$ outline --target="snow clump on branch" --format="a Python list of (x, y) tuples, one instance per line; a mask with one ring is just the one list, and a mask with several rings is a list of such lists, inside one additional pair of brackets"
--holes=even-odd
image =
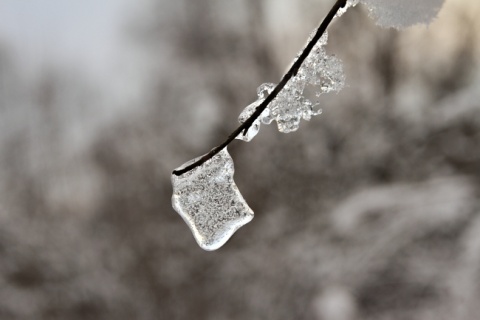
[[(376, 20), (378, 25), (382, 27), (391, 27), (401, 29), (420, 24), (430, 24), (437, 15), (443, 4), (444, 0), (361, 0), (359, 1), (367, 7), (372, 17)], [(358, 2), (358, 0), (353, 0), (352, 2)]]

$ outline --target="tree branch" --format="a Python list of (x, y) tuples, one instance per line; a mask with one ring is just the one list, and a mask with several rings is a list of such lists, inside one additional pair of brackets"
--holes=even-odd
[(304, 50), (289, 70), (283, 77), (278, 85), (274, 89), (256, 109), (254, 113), (242, 124), (221, 144), (214, 148), (209, 152), (191, 164), (179, 170), (174, 170), (173, 174), (179, 176), (194, 169), (195, 168), (200, 166), (220, 152), (223, 149), (227, 146), (241, 133), (246, 134), (248, 130), (254, 122), (277, 96), (282, 89), (283, 89), (290, 79), (296, 75), (302, 64), (308, 56), (317, 42), (323, 35), (326, 31), (327, 28), (337, 13), (341, 8), (345, 7), (347, 0), (337, 0), (336, 2), (319, 27), (315, 35), (307, 45)]

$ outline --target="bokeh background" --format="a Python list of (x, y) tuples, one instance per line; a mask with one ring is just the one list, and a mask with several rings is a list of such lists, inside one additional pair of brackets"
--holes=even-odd
[(361, 5), (351, 10), (331, 26), (328, 51), (344, 61), (348, 88), (320, 100), (324, 113), (288, 135), (279, 133), (274, 126), (263, 127), (258, 137), (250, 143), (234, 142), (229, 149), (235, 161), (237, 185), (257, 216), (217, 252), (203, 252), (184, 223), (171, 207), (170, 171), (186, 161), (204, 153), (224, 139), (237, 125), (237, 115), (256, 98), (256, 87), (264, 82), (276, 82), (332, 4), (332, 0), (161, 0), (123, 1), (0, 0), (0, 319), (233, 319), (302, 319), (347, 320), (362, 319), (475, 320), (480, 318), (480, 81), (480, 2), (476, 0), (448, 0), (434, 24), (400, 31), (377, 28)]

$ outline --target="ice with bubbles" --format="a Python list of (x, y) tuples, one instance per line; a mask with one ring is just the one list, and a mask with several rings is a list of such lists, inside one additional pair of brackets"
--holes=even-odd
[[(297, 73), (286, 85), (284, 88), (272, 102), (269, 107), (271, 116), (277, 123), (279, 131), (286, 133), (296, 131), (299, 127), (302, 119), (309, 121), (314, 116), (321, 114), (321, 110), (318, 109), (318, 104), (313, 102), (304, 95), (306, 87), (311, 86), (314, 91), (317, 98), (325, 93), (332, 92), (338, 92), (345, 86), (345, 78), (341, 61), (334, 56), (328, 55), (325, 49), (328, 39), (328, 32), (324, 34), (315, 45), (311, 52), (302, 64)], [(308, 43), (313, 38), (314, 32), (309, 36)]]
[[(180, 176), (172, 175), (173, 194), (172, 199), (173, 207), (191, 229), (195, 239), (201, 248), (209, 251), (218, 249), (227, 242), (230, 237), (241, 227), (251, 221), (254, 214), (242, 196), (233, 179), (234, 169), (233, 161), (226, 148), (205, 163)], [(198, 159), (198, 158), (188, 162), (176, 170), (181, 169)]]
[[(334, 56), (326, 54), (325, 46), (328, 39), (328, 35), (326, 32), (318, 41), (309, 55), (305, 60), (294, 77), (292, 77), (267, 108), (255, 122), (245, 135), (241, 134), (238, 138), (249, 142), (258, 132), (261, 123), (268, 124), (275, 120), (278, 128), (280, 132), (288, 133), (295, 131), (299, 128), (301, 120), (309, 120), (314, 116), (321, 114), (317, 103), (312, 102), (304, 93), (307, 86), (311, 86), (313, 89), (317, 98), (325, 93), (341, 91), (345, 84), (345, 78), (341, 61)], [(245, 122), (248, 117), (252, 115), (256, 108), (275, 88), (275, 84), (269, 83), (264, 83), (257, 90), (258, 100), (247, 107), (238, 118), (241, 123)], [(313, 32), (308, 40), (311, 40), (314, 34)]]

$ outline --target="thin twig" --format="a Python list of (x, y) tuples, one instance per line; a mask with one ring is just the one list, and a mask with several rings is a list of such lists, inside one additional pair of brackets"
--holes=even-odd
[(336, 2), (319, 27), (315, 35), (307, 45), (304, 50), (289, 70), (283, 77), (278, 85), (274, 89), (256, 109), (254, 113), (242, 124), (221, 144), (216, 147), (193, 163), (179, 170), (174, 170), (173, 174), (179, 176), (194, 169), (195, 168), (200, 166), (217, 154), (227, 146), (241, 133), (245, 134), (255, 121), (263, 112), (285, 86), (291, 78), (295, 76), (303, 63), (310, 53), (315, 45), (325, 32), (327, 28), (339, 10), (345, 6), (347, 0), (337, 0)]

